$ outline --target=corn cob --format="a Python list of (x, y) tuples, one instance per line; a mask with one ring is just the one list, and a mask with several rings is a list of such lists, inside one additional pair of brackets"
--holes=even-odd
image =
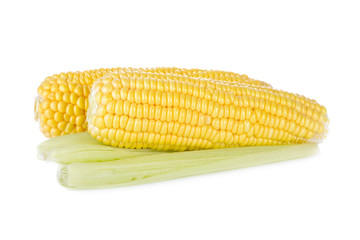
[(127, 72), (138, 71), (158, 73), (167, 73), (188, 76), (206, 78), (252, 85), (257, 86), (272, 87), (268, 84), (257, 80), (252, 79), (247, 76), (230, 72), (195, 69), (165, 68), (143, 68), (139, 69), (131, 68), (110, 68), (106, 69), (91, 70), (82, 72), (72, 72), (56, 74), (45, 79), (38, 88), (38, 96), (35, 101), (35, 119), (39, 120), (41, 130), (46, 137), (53, 137), (71, 133), (82, 132), (87, 129), (86, 117), (86, 113), (88, 106), (88, 98), (92, 84), (97, 79), (112, 71), (125, 71)]
[(318, 143), (326, 136), (328, 119), (325, 108), (315, 101), (302, 96), (277, 90), (264, 86), (246, 84), (168, 74), (132, 71), (128, 72), (120, 70), (109, 74), (97, 80), (94, 84), (89, 101), (88, 120), (90, 134), (99, 141), (107, 145), (129, 148), (146, 148), (158, 150), (173, 150), (177, 151), (260, 145), (277, 145), (297, 143)]

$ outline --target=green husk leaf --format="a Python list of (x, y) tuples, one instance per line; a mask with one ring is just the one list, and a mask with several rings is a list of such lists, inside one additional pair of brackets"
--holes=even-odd
[(146, 156), (163, 153), (163, 152), (146, 149), (127, 149), (108, 146), (100, 143), (87, 132), (71, 134), (53, 138), (43, 142), (37, 147), (38, 153), (38, 158), (42, 160), (57, 162), (63, 164), (67, 164), (77, 162), (98, 162), (116, 160), (127, 158), (125, 159), (141, 156)]
[(86, 189), (116, 187), (148, 183), (183, 177), (207, 173), (271, 163), (310, 156), (318, 151), (318, 144), (298, 144), (296, 145), (264, 146), (206, 150), (179, 152), (168, 152), (163, 154), (140, 156), (135, 157), (103, 162), (74, 162), (63, 166), (59, 169), (58, 176), (58, 180), (63, 186), (76, 189)]

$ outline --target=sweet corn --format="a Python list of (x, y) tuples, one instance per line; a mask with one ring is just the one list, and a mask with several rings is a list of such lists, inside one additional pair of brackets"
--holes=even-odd
[(176, 151), (262, 145), (280, 145), (285, 144), (319, 142), (326, 136), (328, 120), (325, 108), (315, 101), (299, 95), (273, 89), (268, 86), (227, 81), (148, 72), (118, 70), (98, 79), (94, 84), (89, 101), (89, 108), (87, 114), (88, 124), (88, 130), (93, 137), (107, 145), (129, 148), (146, 148), (158, 150), (172, 150)]
[(142, 68), (138, 69), (132, 68), (109, 68), (105, 69), (92, 70), (81, 72), (72, 72), (56, 74), (45, 79), (38, 88), (38, 96), (35, 102), (35, 118), (39, 120), (41, 130), (46, 137), (53, 137), (66, 134), (85, 131), (87, 128), (87, 124), (85, 121), (86, 112), (88, 107), (88, 98), (92, 84), (97, 79), (110, 72), (119, 71), (132, 72), (137, 71), (153, 73), (163, 73), (220, 80), (257, 86), (272, 87), (268, 84), (257, 80), (252, 79), (247, 76), (230, 72), (209, 70), (172, 68)]

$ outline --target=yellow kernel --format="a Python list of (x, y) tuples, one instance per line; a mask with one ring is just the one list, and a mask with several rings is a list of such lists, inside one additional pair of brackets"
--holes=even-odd
[(123, 139), (125, 132), (123, 129), (117, 129), (116, 131), (116, 135), (115, 137), (116, 141), (120, 141), (119, 142), (123, 141)]
[(74, 115), (74, 106), (72, 104), (68, 104), (66, 108), (66, 114), (70, 116)]
[(56, 91), (55, 96), (56, 101), (62, 101), (63, 97), (63, 93), (61, 92), (57, 92)]
[(161, 126), (160, 133), (161, 134), (167, 134), (168, 132), (168, 123), (167, 122), (163, 122)]
[(97, 141), (102, 142), (103, 140), (101, 136), (97, 135), (96, 138)]
[(120, 126), (120, 116), (116, 115), (114, 115), (113, 120), (113, 126), (112, 124), (113, 128), (118, 129)]
[(187, 111), (186, 109), (186, 116), (185, 123), (188, 124), (191, 122), (192, 118), (192, 111), (188, 109)]
[(113, 99), (118, 100), (120, 100), (121, 99), (120, 88), (116, 88), (118, 89), (114, 89), (111, 93), (112, 98), (113, 96)]
[(104, 117), (104, 121), (106, 129), (107, 128), (112, 128), (113, 126), (112, 127), (113, 119), (113, 115), (109, 114), (106, 114)]
[(233, 142), (234, 137), (233, 136), (230, 132), (226, 132), (226, 136), (224, 142), (227, 144), (232, 144)]
[(71, 93), (70, 96), (70, 103), (72, 104), (76, 104), (77, 100), (79, 96), (77, 94), (73, 93)]
[(111, 94), (107, 93), (105, 95), (104, 93), (101, 97), (101, 101), (99, 102), (103, 105), (104, 105), (108, 104), (112, 99), (113, 101), (113, 96), (112, 98)]
[(185, 131), (186, 125), (185, 124), (181, 124), (178, 131), (177, 135), (182, 136), (183, 136)]
[(106, 138), (108, 137), (108, 129), (105, 128), (105, 129), (100, 130), (100, 136), (105, 139)]
[(59, 112), (56, 112), (54, 115), (54, 119), (58, 122), (62, 122), (64, 119), (64, 114)]
[[(115, 138), (116, 133), (116, 129), (111, 128), (113, 129), (109, 129), (108, 136), (109, 139), (114, 140)], [(117, 145), (116, 143), (115, 146)]]
[(95, 115), (98, 116), (105, 116), (105, 115), (107, 112), (105, 107), (103, 106), (99, 106), (96, 108)]
[(167, 109), (165, 108), (163, 109), (161, 109), (161, 113), (160, 118), (161, 121), (167, 121)]
[(76, 123), (76, 117), (77, 116), (73, 115), (71, 116), (70, 117), (69, 122), (75, 125)]
[(214, 119), (212, 119), (211, 126), (216, 129), (220, 129), (220, 119), (216, 118)]
[(123, 115), (120, 117), (120, 128), (125, 129), (126, 126), (129, 118), (127, 117), (129, 116)]
[(60, 86), (56, 83), (53, 83), (51, 86), (51, 90), (50, 88), (51, 92), (58, 92), (58, 87)]
[(135, 103), (131, 103), (129, 110), (129, 117), (135, 118), (136, 116), (137, 108), (137, 104)]
[(120, 89), (120, 96), (121, 100), (129, 100), (127, 98), (129, 89), (124, 87)]
[(53, 119), (48, 119), (46, 123), (49, 127), (56, 128), (57, 126), (57, 122)]
[(137, 141), (137, 134), (135, 133), (131, 133), (130, 136), (129, 143), (135, 144)]
[(295, 130), (296, 126), (295, 122), (291, 121), (290, 124), (288, 132), (289, 130), (289, 132), (293, 132)]
[(125, 101), (123, 105), (123, 114), (125, 115), (129, 115), (131, 103), (129, 101)]
[(58, 102), (58, 106), (57, 107), (58, 111), (62, 113), (66, 113), (67, 105), (65, 102)]
[(122, 115), (123, 113), (123, 106), (124, 102), (121, 100), (117, 100), (115, 106), (115, 114), (118, 115)]
[(161, 131), (162, 123), (160, 120), (158, 120), (155, 122), (155, 126), (154, 131), (155, 133), (159, 133)]
[(54, 111), (53, 111), (50, 109), (46, 109), (44, 112), (44, 116), (49, 119), (50, 119), (54, 118)]
[(51, 136), (53, 137), (60, 136), (61, 135), (61, 131), (60, 130), (56, 128), (52, 128), (50, 131)]
[(183, 136), (186, 137), (190, 137), (190, 133), (192, 128), (190, 125), (185, 125)]
[(76, 83), (72, 82), (69, 82), (68, 85), (70, 92), (73, 92), (76, 86)]
[(227, 128), (228, 120), (227, 118), (222, 118), (220, 121), (220, 128), (221, 130), (225, 130)]
[(68, 93), (70, 91), (68, 86), (65, 84), (60, 84), (59, 89), (60, 91), (64, 93)]
[(133, 118), (128, 118), (127, 125), (126, 123), (125, 131), (127, 131), (132, 132), (134, 127), (135, 119)]
[(45, 125), (41, 125), (41, 129), (43, 133), (49, 133), (51, 129), (49, 126)]
[(70, 116), (66, 114), (64, 114), (64, 119), (65, 121), (69, 121), (70, 120)]
[(81, 126), (76, 126), (75, 128), (75, 132), (80, 133), (80, 132), (84, 132), (86, 130)]
[(225, 114), (225, 110), (224, 105), (220, 105), (219, 110), (218, 116), (219, 118), (223, 118)]
[(72, 95), (68, 92), (67, 92), (63, 94), (62, 99), (63, 101), (67, 103), (71, 103), (70, 96)]
[(115, 101), (113, 101), (109, 102), (106, 106), (106, 111), (111, 114), (114, 114), (115, 113), (115, 109), (116, 103)]
[(79, 107), (76, 105), (74, 107), (74, 112), (76, 116), (80, 116), (84, 114), (84, 110), (83, 110)]
[(246, 139), (247, 139), (247, 135), (245, 134), (243, 134), (239, 136), (239, 142), (237, 142), (241, 145), (245, 145)]
[(114, 86), (110, 83), (106, 83), (108, 84), (104, 84), (101, 88), (101, 90), (104, 94), (111, 93), (111, 92), (114, 88)]
[(146, 121), (144, 118), (143, 125), (143, 132), (145, 128), (146, 129), (147, 129), (148, 132), (154, 132), (156, 121), (154, 120)]
[(241, 108), (240, 111), (240, 120), (245, 120), (246, 118), (246, 108)]
[(85, 98), (83, 97), (79, 97), (77, 100), (76, 105), (82, 109), (85, 109)]
[(103, 95), (103, 93), (102, 92), (99, 92), (95, 93), (95, 101), (98, 105), (99, 104), (101, 103), (101, 99)]
[(142, 123), (141, 119), (135, 119), (134, 125), (133, 127), (133, 131), (136, 132), (140, 132), (142, 127)]
[(219, 135), (219, 142), (224, 143), (225, 141), (226, 135), (227, 135), (226, 131), (220, 130)]
[(64, 131), (67, 125), (67, 122), (65, 121), (61, 121), (63, 122), (58, 123), (57, 128), (61, 130), (62, 131)]
[(193, 125), (197, 125), (198, 123), (199, 117), (199, 113), (195, 111), (191, 113), (190, 111), (190, 113), (193, 115), (189, 117), (191, 118), (190, 120), (190, 124)]
[(79, 96), (83, 96), (83, 89), (81, 85), (77, 85), (74, 90), (74, 93), (78, 95)]
[(123, 140), (125, 143), (129, 143), (131, 135), (131, 133), (130, 132), (126, 132), (126, 130), (123, 138)]
[(121, 88), (122, 86), (121, 81), (118, 79), (114, 79), (112, 82), (113, 85), (115, 89)]
[(95, 117), (94, 125), (98, 128), (101, 129), (105, 128), (105, 123), (103, 117)]
[(244, 133), (244, 130), (245, 126), (244, 121), (240, 121), (238, 126), (237, 133), (238, 135), (239, 133), (239, 135)]
[(49, 108), (50, 104), (50, 101), (46, 99), (42, 101), (41, 104), (41, 108), (44, 110), (48, 108)]

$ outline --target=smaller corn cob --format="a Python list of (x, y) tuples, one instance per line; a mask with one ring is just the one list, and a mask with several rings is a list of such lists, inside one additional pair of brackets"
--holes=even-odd
[(196, 78), (167, 74), (117, 71), (109, 74), (97, 80), (94, 84), (89, 102), (90, 106), (88, 112), (89, 131), (93, 137), (107, 145), (129, 148), (147, 148), (159, 150), (191, 150), (246, 146), (277, 145), (300, 143), (318, 143), (326, 136), (328, 119), (325, 108), (315, 101), (302, 96), (281, 91), (266, 87), (207, 79)]

